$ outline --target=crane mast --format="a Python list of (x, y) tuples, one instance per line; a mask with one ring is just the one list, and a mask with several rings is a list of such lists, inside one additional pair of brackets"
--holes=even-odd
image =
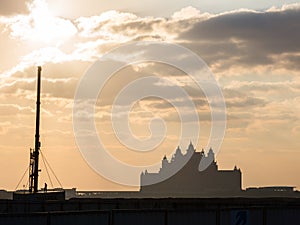
[(36, 113), (35, 142), (35, 147), (34, 149), (30, 149), (30, 160), (29, 181), (29, 192), (32, 193), (37, 193), (38, 191), (38, 178), (40, 170), (39, 169), (39, 154), (41, 145), (40, 140), (40, 104), (41, 80), (41, 71), (42, 69), (39, 65), (38, 69), (37, 80), (37, 94), (36, 109)]

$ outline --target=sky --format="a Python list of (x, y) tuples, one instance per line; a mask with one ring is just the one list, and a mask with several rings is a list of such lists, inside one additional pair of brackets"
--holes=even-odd
[[(143, 1), (130, 0), (124, 5), (114, 0), (109, 1), (83, 0), (74, 1), (64, 0), (1, 1), (0, 6), (0, 141), (0, 189), (14, 190), (29, 164), (29, 149), (34, 146), (36, 66), (43, 66), (41, 132), (42, 151), (64, 187), (69, 188), (75, 187), (81, 190), (135, 190), (136, 187), (123, 186), (104, 178), (95, 172), (87, 163), (78, 148), (73, 130), (72, 116), (75, 92), (80, 80), (93, 63), (105, 54), (118, 47), (134, 41), (156, 41), (176, 44), (189, 49), (203, 59), (219, 84), (225, 98), (227, 119), (226, 132), (221, 148), (216, 157), (220, 169), (232, 169), (236, 164), (243, 172), (243, 187), (281, 185), (295, 186), (300, 190), (300, 181), (298, 177), (300, 170), (300, 42), (300, 1), (231, 1), (227, 0), (217, 1)], [(177, 68), (159, 63), (141, 63), (128, 66), (118, 71), (107, 83), (99, 95), (95, 109), (95, 120), (98, 134), (105, 146), (112, 155), (125, 163), (135, 165), (146, 165), (159, 162), (166, 153), (169, 159), (179, 143), (183, 152), (187, 148), (193, 127), (198, 125), (197, 121), (190, 120), (191, 131), (184, 134), (185, 138), (180, 139), (180, 130), (181, 124), (177, 109), (165, 99), (149, 97), (135, 103), (131, 109), (129, 120), (132, 132), (140, 139), (151, 136), (151, 127), (147, 126), (154, 117), (164, 119), (167, 129), (164, 141), (152, 151), (146, 153), (129, 150), (120, 143), (111, 124), (111, 112), (114, 99), (125, 85), (138, 78), (154, 75), (172, 80), (172, 85), (150, 82), (136, 90), (132, 95), (138, 95), (144, 89), (152, 89), (158, 86), (166, 93), (171, 93), (175, 86), (184, 88), (196, 104), (201, 126), (201, 134), (198, 142), (192, 138), (198, 151), (206, 147), (211, 127), (211, 116), (208, 102), (202, 91), (194, 91), (193, 85), (187, 85), (187, 74)], [(189, 116), (189, 109), (183, 100), (175, 98), (182, 106)], [(41, 182), (47, 181), (47, 177), (42, 163)], [(161, 56), (173, 56), (161, 50)], [(19, 187), (26, 184), (27, 174)], [(122, 57), (130, 54), (130, 48)]]

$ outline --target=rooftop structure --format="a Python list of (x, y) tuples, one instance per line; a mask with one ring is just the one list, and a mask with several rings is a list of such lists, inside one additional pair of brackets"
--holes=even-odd
[[(219, 170), (215, 158), (215, 154), (211, 148), (206, 155), (203, 149), (201, 152), (197, 152), (192, 143), (190, 143), (184, 155), (179, 147), (176, 150), (170, 161), (169, 161), (165, 155), (162, 161), (162, 166), (158, 173), (150, 173), (147, 171), (141, 174), (141, 185), (140, 189), (141, 193), (157, 195), (172, 196), (184, 196), (188, 195), (197, 196), (203, 196), (220, 195), (229, 196), (240, 195), (241, 191), (241, 176), (242, 178), (241, 170), (235, 166), (233, 170)], [(165, 177), (167, 173), (174, 171), (179, 171), (167, 179), (160, 179), (161, 177)], [(199, 168), (199, 164), (206, 165), (206, 169), (202, 171)], [(158, 183), (154, 183), (155, 180), (163, 180)]]

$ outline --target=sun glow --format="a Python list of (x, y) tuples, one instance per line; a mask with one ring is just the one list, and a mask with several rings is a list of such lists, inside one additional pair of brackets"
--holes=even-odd
[(22, 38), (20, 39), (26, 40), (47, 43), (59, 43), (71, 37), (77, 33), (77, 29), (71, 21), (59, 17), (55, 17), (49, 9), (47, 4), (45, 0), (36, 0), (29, 4), (28, 6), (30, 13), (29, 15), (22, 15), (17, 18), (17, 22), (11, 26), (12, 30), (11, 36)]

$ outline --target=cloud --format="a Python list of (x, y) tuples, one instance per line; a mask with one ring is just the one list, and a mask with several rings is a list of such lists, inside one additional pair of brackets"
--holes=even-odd
[(227, 99), (226, 102), (226, 106), (230, 108), (230, 107), (241, 108), (247, 108), (260, 107), (265, 106), (266, 102), (262, 99), (253, 97), (246, 96), (248, 97), (243, 98), (231, 99)]
[(20, 114), (20, 115), (31, 114), (33, 113), (33, 109), (32, 108), (28, 106), (29, 107), (22, 107), (18, 105), (14, 104), (0, 104), (0, 117), (5, 116), (15, 115)]
[(176, 19), (181, 20), (184, 19), (182, 18), (187, 19), (199, 17), (200, 13), (201, 12), (197, 9), (193, 7), (189, 6), (189, 7), (182, 8), (180, 11), (176, 12), (172, 15), (172, 19)]
[(115, 24), (122, 24), (131, 22), (139, 20), (137, 19), (139, 18), (135, 15), (130, 13), (124, 13), (113, 10), (102, 13), (98, 16), (86, 17), (81, 17), (75, 20), (75, 22), (80, 32), (80, 35), (84, 37), (102, 37), (103, 39), (107, 39), (111, 40), (112, 36), (110, 36), (111, 32), (109, 32), (110, 27)]
[[(181, 44), (189, 48), (200, 56), (212, 67), (215, 72), (220, 72), (235, 68), (254, 68), (260, 66), (273, 66), (277, 69), (284, 68), (288, 70), (298, 70), (300, 47), (299, 43), (300, 35), (299, 28), (300, 13), (299, 4), (287, 5), (279, 9), (260, 11), (242, 9), (218, 14), (201, 13), (198, 9), (187, 7), (175, 12), (171, 18), (151, 17), (143, 17), (130, 13), (121, 12), (114, 10), (108, 11), (96, 16), (82, 17), (72, 20), (65, 19), (46, 14), (45, 20), (50, 20), (46, 32), (42, 32), (44, 21), (40, 21), (38, 10), (44, 9), (45, 5), (42, 0), (36, 0), (30, 6), (30, 15), (18, 15), (11, 18), (1, 18), (1, 22), (6, 24), (11, 37), (23, 40), (39, 38), (47, 42), (48, 34), (54, 35), (50, 38), (63, 40), (67, 37), (72, 37), (72, 44), (67, 45), (59, 41), (57, 45), (35, 49), (21, 58), (21, 62), (13, 69), (2, 74), (2, 76), (9, 76), (17, 71), (21, 71), (33, 65), (54, 62), (66, 62), (74, 60), (93, 61), (99, 58), (106, 52), (122, 43), (137, 40), (163, 40)], [(35, 33), (45, 35), (45, 39), (38, 36), (34, 37)]]
[[(55, 69), (59, 67), (64, 69), (64, 71), (60, 69), (60, 73), (56, 75), (55, 73), (50, 76), (65, 76), (62, 74), (68, 73), (72, 70), (73, 75), (79, 76), (83, 74), (84, 70), (82, 70), (82, 67), (87, 68), (87, 65), (90, 65), (90, 62), (97, 59), (93, 53), (93, 50), (87, 48), (84, 52), (78, 51), (73, 52), (69, 54), (65, 53), (56, 47), (47, 47), (45, 48), (41, 48), (21, 57), (21, 61), (17, 65), (6, 71), (1, 74), (0, 75), (3, 79), (13, 76), (16, 77), (25, 77), (32, 76), (32, 71), (36, 71), (32, 68), (36, 68), (38, 66), (45, 66), (50, 68)], [(76, 70), (80, 67), (80, 71)], [(94, 59), (91, 58), (94, 57)]]
[(271, 56), (286, 53), (295, 53), (300, 51), (300, 45), (298, 40), (300, 39), (300, 24), (296, 21), (300, 21), (300, 4), (296, 4), (291, 7), (285, 7), (277, 11), (266, 11), (260, 12), (245, 10), (239, 10), (212, 16), (207, 20), (195, 22), (188, 30), (179, 35), (178, 40), (186, 40), (188, 45), (192, 41), (191, 49), (197, 49), (197, 53), (204, 54), (204, 58), (206, 58), (205, 52), (210, 51), (209, 63), (213, 63), (218, 62), (222, 64), (223, 62), (227, 63), (226, 68), (222, 67), (224, 69), (237, 65), (241, 65), (249, 67), (260, 65), (265, 65), (277, 63)]
[(44, 0), (36, 0), (26, 5), (30, 14), (22, 14), (16, 15), (12, 17), (0, 17), (0, 23), (4, 23), (9, 28), (11, 37), (23, 40), (35, 41), (48, 43), (61, 41), (74, 35), (77, 33), (77, 29), (70, 20), (64, 19), (59, 17), (55, 17), (49, 10), (47, 4)]
[[(130, 13), (112, 10), (90, 17), (82, 17), (72, 20), (55, 17), (51, 26), (67, 32), (57, 33), (63, 37), (70, 35), (72, 38), (69, 44), (61, 43), (37, 48), (22, 56), (18, 65), (6, 72), (2, 76), (18, 78), (34, 78), (35, 71), (32, 76), (28, 71), (37, 65), (46, 65), (53, 70), (45, 81), (45, 94), (53, 98), (72, 98), (79, 78), (90, 63), (96, 60), (108, 51), (122, 43), (135, 40), (164, 40), (181, 44), (189, 48), (205, 59), (212, 68), (214, 72), (226, 74), (230, 74), (233, 67), (239, 72), (243, 69), (247, 71), (253, 71), (257, 68), (273, 68), (278, 69), (283, 68), (287, 71), (299, 71), (300, 34), (299, 30), (300, 10), (300, 4), (295, 4), (263, 11), (248, 10), (244, 9), (216, 14), (203, 13), (192, 7), (187, 7), (175, 12), (170, 18), (154, 17), (143, 17)], [(239, 81), (223, 82), (227, 106), (232, 113), (261, 107), (266, 108), (275, 96), (281, 93), (283, 86), (287, 91), (282, 98), (298, 94), (298, 82), (290, 81), (282, 82), (248, 81), (245, 74), (238, 73)], [(102, 103), (106, 106), (112, 103), (112, 97), (132, 79), (145, 75), (169, 76), (178, 84), (184, 88), (185, 74), (181, 71), (169, 69), (157, 64), (149, 64), (143, 68), (135, 66), (122, 72), (124, 76), (106, 89), (106, 96), (102, 96)], [(32, 38), (30, 32), (40, 31), (35, 9), (45, 7), (40, 4), (44, 1), (36, 1), (29, 8), (31, 12), (27, 15), (18, 15), (11, 18), (5, 17), (0, 20), (6, 23), (11, 37), (22, 41)], [(9, 93), (35, 89), (33, 80), (29, 82), (23, 80), (13, 81), (6, 83), (6, 87), (0, 85), (4, 93)], [(201, 107), (206, 108), (206, 101), (202, 97), (202, 93), (196, 92), (192, 87), (186, 87), (193, 100)], [(137, 92), (141, 92), (145, 88), (163, 88), (164, 93), (171, 93), (173, 87), (160, 84), (147, 84), (147, 86), (138, 88)], [(153, 100), (149, 102), (148, 106), (163, 110), (170, 109), (170, 104)], [(186, 58), (181, 60), (192, 68), (194, 65)], [(161, 54), (179, 58), (179, 56), (161, 52)], [(152, 55), (150, 51), (143, 55)], [(54, 39), (59, 37), (54, 35)]]
[(27, 5), (32, 1), (30, 0), (22, 0), (24, 1), (16, 0), (2, 1), (4, 0), (0, 1), (0, 15), (6, 15), (23, 14), (28, 13), (28, 9)]
[(289, 10), (300, 10), (300, 4), (298, 3), (293, 3), (291, 4), (284, 4), (284, 5), (280, 7), (276, 7), (274, 6), (267, 10), (267, 12), (279, 12)]
[(264, 99), (269, 102), (277, 102), (288, 99), (292, 99), (300, 95), (300, 80), (296, 78), (292, 78), (290, 79), (281, 80), (273, 81), (258, 81), (260, 80), (252, 81), (233, 81), (226, 85), (224, 91), (226, 99), (233, 97), (241, 98), (244, 96), (252, 96)]
[[(202, 13), (198, 10), (192, 7), (187, 7), (177, 12), (170, 18), (139, 17), (130, 13), (123, 13), (115, 11), (109, 11), (98, 16), (94, 16), (89, 18), (80, 18), (76, 20), (77, 25), (82, 36), (88, 38), (100, 38), (103, 40), (115, 40), (120, 43), (132, 40), (165, 40), (182, 44), (198, 54), (202, 57), (213, 67), (218, 71), (240, 67), (252, 67), (274, 65), (275, 63), (278, 69), (284, 67), (290, 70), (296, 70), (298, 64), (300, 47), (299, 43), (300, 35), (300, 26), (298, 22), (300, 19), (300, 4), (287, 5), (277, 10), (256, 11), (243, 9), (217, 14)], [(112, 20), (107, 19), (108, 15), (112, 16)], [(98, 41), (98, 46), (104, 44)]]
[[(64, 98), (72, 98), (74, 97), (75, 89), (77, 85), (78, 80), (76, 79), (66, 78), (68, 79), (43, 79), (42, 87), (43, 89), (43, 96), (51, 97)], [(1, 92), (4, 94), (10, 93), (11, 94), (15, 93), (28, 91), (31, 90), (34, 94), (35, 92), (36, 86), (36, 82), (35, 80), (31, 80), (30, 82), (23, 80), (24, 81), (19, 81), (12, 83), (14, 84), (9, 85), (4, 88), (0, 88)]]

